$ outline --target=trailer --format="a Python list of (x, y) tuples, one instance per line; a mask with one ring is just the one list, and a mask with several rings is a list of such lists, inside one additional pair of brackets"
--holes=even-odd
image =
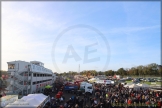
[(64, 88), (65, 92), (66, 91), (78, 90), (79, 86), (77, 85), (65, 85)]

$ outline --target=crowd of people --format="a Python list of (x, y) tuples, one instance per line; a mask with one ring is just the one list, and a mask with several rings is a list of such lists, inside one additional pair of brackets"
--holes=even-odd
[[(51, 98), (45, 107), (46, 108), (161, 108), (162, 106), (162, 92), (158, 91), (156, 92), (149, 89), (145, 89), (141, 88), (139, 90), (131, 89), (127, 87), (125, 87), (121, 84), (114, 86), (116, 85), (113, 85), (95, 84), (92, 86), (94, 87), (94, 91), (92, 95), (88, 94), (84, 94), (83, 96), (78, 96), (80, 95), (74, 94), (70, 98), (65, 101), (65, 97), (63, 95), (59, 98), (55, 97), (51, 97)], [(58, 88), (58, 92), (59, 91), (63, 92), (63, 89)]]

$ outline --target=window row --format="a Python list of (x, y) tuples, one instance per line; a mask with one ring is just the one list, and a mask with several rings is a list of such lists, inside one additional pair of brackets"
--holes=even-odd
[(45, 74), (36, 74), (36, 73), (32, 76), (37, 77), (48, 77), (53, 75)]
[(51, 81), (53, 79), (49, 79), (47, 80), (39, 81), (33, 82), (33, 86), (35, 84), (43, 83), (44, 82)]

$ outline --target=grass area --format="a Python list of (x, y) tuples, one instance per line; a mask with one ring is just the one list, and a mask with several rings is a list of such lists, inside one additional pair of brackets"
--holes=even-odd
[[(161, 82), (149, 82), (145, 81), (147, 82), (143, 81), (145, 82), (141, 81), (141, 83), (147, 84), (150, 85), (154, 85), (154, 84), (151, 83), (157, 83), (155, 85), (162, 85), (161, 84)], [(126, 83), (132, 83), (132, 81), (126, 81)]]

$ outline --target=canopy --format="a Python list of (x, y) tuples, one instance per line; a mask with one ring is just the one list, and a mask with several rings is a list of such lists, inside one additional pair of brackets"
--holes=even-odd
[(52, 88), (52, 86), (48, 85), (46, 86), (44, 87), (46, 88)]
[(124, 85), (124, 87), (128, 87), (133, 84), (135, 83), (126, 83), (128, 84)]
[(130, 88), (139, 88), (139, 86), (135, 84), (130, 84), (132, 85), (126, 85)]
[(42, 105), (43, 102), (45, 102), (45, 100), (49, 97), (42, 94), (30, 94), (27, 96), (25, 96), (18, 100), (13, 103), (10, 104), (5, 107), (6, 108), (36, 108), (41, 105)]
[(145, 84), (138, 84), (138, 86), (145, 88), (151, 87), (149, 85)]

